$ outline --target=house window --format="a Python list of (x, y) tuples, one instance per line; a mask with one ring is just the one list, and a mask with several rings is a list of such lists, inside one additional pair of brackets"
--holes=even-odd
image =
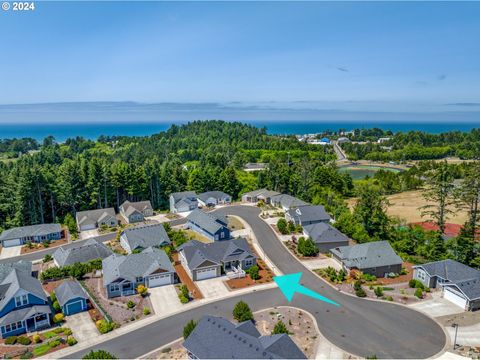
[(245, 260), (245, 267), (251, 267), (253, 264), (253, 260), (249, 259), (251, 260)]
[(225, 233), (223, 232), (222, 233), (221, 231), (220, 236), (222, 239), (225, 237)]
[(219, 236), (217, 235), (215, 235), (215, 240), (218, 240), (219, 238)]
[(28, 297), (25, 293), (25, 295), (23, 295), (15, 297), (16, 306), (18, 307), (23, 306), (28, 304)]
[(7, 326), (5, 328), (6, 332), (15, 331), (13, 330), (19, 329), (23, 327), (23, 325), (21, 321), (18, 322), (6, 325)]
[(144, 278), (143, 280), (143, 277), (137, 277), (136, 280), (137, 283), (142, 282), (143, 282)]
[(110, 290), (113, 291), (120, 291), (120, 285), (118, 284), (111, 284), (110, 286)]

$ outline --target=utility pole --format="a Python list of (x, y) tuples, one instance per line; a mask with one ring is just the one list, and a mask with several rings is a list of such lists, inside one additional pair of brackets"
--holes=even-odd
[(455, 334), (454, 339), (453, 350), (455, 350), (457, 345), (457, 337), (458, 329), (458, 325), (457, 323), (453, 323), (452, 326), (453, 327), (455, 328)]

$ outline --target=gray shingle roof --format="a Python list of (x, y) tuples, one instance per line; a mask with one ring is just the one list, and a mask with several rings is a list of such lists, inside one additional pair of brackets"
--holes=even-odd
[(422, 268), (431, 276), (437, 276), (442, 278), (452, 284), (443, 284), (447, 286), (454, 285), (461, 291), (471, 300), (480, 298), (480, 271), (477, 270), (454, 260), (448, 259), (440, 261), (414, 266), (414, 268)]
[(164, 270), (167, 272), (176, 273), (169, 258), (163, 250), (148, 248), (142, 252), (137, 254), (130, 254), (126, 256), (115, 254), (111, 255), (102, 261), (104, 286), (120, 278), (126, 279), (134, 283), (137, 277), (145, 277), (160, 269)]
[(171, 193), (170, 196), (173, 197), (175, 203), (177, 203), (182, 200), (185, 199), (196, 199), (197, 197), (196, 193), (193, 191), (185, 191), (183, 192), (179, 192)]
[(63, 306), (69, 301), (73, 299), (78, 298), (88, 299), (88, 297), (84, 290), (78, 282), (73, 280), (69, 281), (65, 281), (58, 286), (55, 290), (55, 295), (60, 305)]
[(123, 231), (121, 235), (125, 238), (131, 249), (141, 248), (145, 249), (149, 247), (158, 247), (164, 245), (170, 244), (171, 242), (162, 224), (155, 224), (153, 225), (146, 225), (129, 228)]
[(84, 211), (77, 212), (76, 216), (77, 224), (78, 226), (95, 224), (101, 222), (105, 219), (111, 217), (116, 217), (115, 210), (112, 208), (107, 208), (103, 209), (99, 209)]
[(200, 359), (269, 359), (273, 358), (278, 359), (306, 359), (304, 354), (287, 334), (281, 334), (269, 336), (259, 336), (251, 334), (251, 326), (236, 326), (224, 318), (207, 315), (202, 318), (183, 344), (186, 349)]
[(32, 262), (23, 260), (19, 260), (21, 261), (5, 263), (0, 263), (0, 283), (6, 278), (13, 268), (26, 272), (26, 273), (31, 274), (32, 272)]
[(145, 201), (133, 202), (125, 201), (121, 206), (126, 216), (130, 216), (132, 214), (136, 211), (137, 211), (143, 214), (144, 210), (149, 210), (153, 211), (153, 209), (150, 201), (149, 200)]
[(226, 226), (227, 222), (226, 218), (218, 216), (213, 213), (207, 213), (199, 209), (194, 209), (187, 217), (187, 221), (191, 222), (200, 227), (209, 233), (214, 234), (222, 228)]
[(28, 226), (18, 227), (6, 230), (0, 235), (0, 242), (5, 240), (21, 238), (33, 236), (47, 236), (47, 235), (61, 232), (61, 228), (60, 224), (40, 224)]
[(0, 309), (3, 309), (6, 304), (14, 297), (18, 290), (22, 289), (32, 294), (45, 301), (47, 301), (46, 295), (39, 280), (31, 276), (30, 272), (13, 268), (7, 276), (3, 280), (0, 284), (1, 285), (0, 302)]
[(309, 204), (302, 200), (287, 194), (280, 194), (271, 197), (271, 202), (275, 203), (279, 203), (283, 208), (289, 209), (295, 207), (303, 206)]
[(316, 243), (328, 243), (341, 242), (348, 241), (348, 237), (342, 233), (337, 229), (333, 227), (328, 223), (320, 222), (322, 223), (317, 223), (303, 226), (303, 229), (306, 235), (310, 237)]
[(242, 238), (210, 243), (204, 243), (194, 240), (187, 242), (177, 249), (183, 251), (189, 268), (192, 270), (200, 266), (203, 262), (207, 260), (216, 264), (220, 264), (225, 261), (244, 260), (248, 258), (255, 258), (255, 257), (250, 248), (246, 239)]
[(370, 268), (385, 266), (401, 264), (403, 263), (402, 259), (395, 253), (388, 241), (377, 241), (349, 246), (343, 246), (329, 250), (334, 254), (340, 258), (345, 265), (349, 268), (365, 269)]
[(36, 305), (34, 306), (20, 309), (16, 310), (10, 312), (0, 319), (0, 326), (1, 326), (28, 319), (37, 313), (42, 313), (51, 314), (51, 308), (47, 305)]
[(230, 198), (231, 196), (221, 191), (207, 191), (209, 192), (205, 192), (198, 195), (197, 198), (203, 201), (204, 202), (210, 198), (214, 198), (218, 200), (221, 199), (227, 198), (228, 197)]
[(58, 265), (61, 266), (71, 265), (75, 263), (82, 263), (90, 261), (96, 259), (103, 259), (109, 256), (113, 253), (109, 248), (93, 239), (91, 239), (81, 245), (71, 248), (65, 249), (64, 247), (60, 247), (54, 252), (53, 256)]
[(270, 197), (275, 196), (281, 194), (278, 192), (274, 191), (262, 188), (263, 189), (258, 189), (250, 192), (244, 193), (243, 196), (257, 197), (259, 196)]
[(328, 221), (331, 219), (330, 215), (326, 212), (324, 207), (321, 205), (305, 205), (307, 206), (302, 206), (288, 210), (287, 212), (291, 218), (295, 219), (295, 221), (303, 223), (315, 221)]

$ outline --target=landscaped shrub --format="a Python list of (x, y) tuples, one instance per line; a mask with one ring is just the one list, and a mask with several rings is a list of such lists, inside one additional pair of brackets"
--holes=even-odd
[(297, 250), (301, 255), (309, 257), (317, 255), (319, 251), (312, 239), (310, 238), (305, 239), (304, 237), (300, 237), (298, 241), (297, 248)]
[(284, 218), (280, 218), (277, 222), (277, 227), (280, 233), (284, 235), (288, 234), (289, 233), (288, 229), (288, 225), (285, 219)]
[(94, 351), (92, 350), (81, 359), (118, 359), (114, 355), (104, 350), (98, 350)]
[(383, 295), (383, 290), (381, 286), (377, 286), (374, 291), (375, 295), (378, 297), (382, 297)]
[(233, 318), (239, 322), (243, 322), (249, 320), (253, 320), (253, 315), (247, 303), (240, 301), (235, 306), (233, 310)]
[(370, 282), (371, 281), (376, 281), (377, 279), (378, 278), (374, 275), (368, 274), (362, 274), (361, 278), (365, 280), (366, 281)]
[(386, 299), (388, 301), (393, 301), (393, 297), (391, 296), (387, 296)]
[(72, 346), (76, 344), (77, 344), (77, 340), (72, 336), (68, 336), (67, 340), (67, 344), (70, 346)]
[(423, 298), (423, 292), (421, 288), (416, 288), (414, 295), (418, 298), (421, 299)]
[(60, 311), (62, 310), (60, 305), (58, 301), (56, 300), (55, 300), (52, 305), (54, 310), (58, 313), (58, 312), (62, 312)]
[(20, 356), (20, 359), (29, 359), (33, 358), (34, 354), (33, 356), (33, 353), (27, 350), (27, 351)]
[(182, 304), (185, 304), (189, 302), (189, 299), (182, 294), (179, 294), (179, 299)]
[(187, 286), (185, 285), (181, 285), (180, 288), (180, 293), (185, 297), (188, 299), (189, 297), (189, 291)]
[(17, 339), (17, 343), (23, 345), (30, 345), (32, 341), (28, 337), (24, 336), (19, 336)]
[(36, 343), (36, 344), (41, 342), (41, 338), (39, 334), (34, 334), (32, 337), (33, 342)]
[(62, 342), (58, 339), (54, 339), (56, 340), (52, 340), (48, 342), (48, 345), (52, 348), (59, 346), (61, 343)]
[(359, 289), (355, 291), (356, 296), (359, 297), (366, 297), (366, 293), (362, 287), (359, 288)]
[(259, 269), (257, 265), (253, 265), (246, 271), (249, 275), (252, 280), (256, 280), (260, 279)]
[(353, 285), (354, 290), (357, 291), (361, 289), (362, 288), (361, 284), (362, 286), (362, 283), (360, 279), (359, 279), (355, 281)]
[(146, 316), (150, 314), (151, 312), (149, 308), (148, 307), (144, 307), (143, 310), (143, 314)]
[(279, 334), (289, 334), (289, 332), (284, 322), (280, 320), (275, 324), (273, 331), (272, 330), (272, 335)]
[(417, 280), (416, 283), (415, 288), (423, 290), (424, 288), (424, 286), (422, 282)]
[(5, 339), (5, 344), (8, 345), (12, 345), (16, 343), (17, 339), (17, 337), (15, 336), (10, 336)]
[(45, 263), (46, 263), (53, 260), (53, 259), (52, 255), (48, 254), (44, 256), (43, 261)]
[(59, 323), (63, 321), (64, 319), (64, 314), (62, 313), (58, 313), (54, 315), (53, 320), (54, 323)]
[(72, 330), (69, 328), (64, 328), (63, 333), (63, 334), (68, 336), (71, 335), (72, 335)]
[(148, 293), (148, 289), (147, 287), (143, 285), (139, 285), (137, 288), (137, 290), (138, 294), (139, 294), (143, 297), (145, 297)]
[(184, 327), (183, 331), (183, 335), (184, 339), (187, 339), (188, 337), (195, 328), (197, 324), (197, 322), (193, 320), (190, 320)]
[(400, 272), (400, 275), (406, 275), (408, 274), (408, 270), (405, 268), (403, 266)]
[(114, 326), (114, 324), (104, 319), (103, 319), (96, 321), (96, 326), (100, 333), (103, 334), (107, 333), (113, 330)]
[(296, 231), (296, 227), (293, 221), (289, 221), (288, 224), (288, 232), (291, 233), (295, 232)]
[(415, 288), (416, 286), (417, 280), (413, 279), (409, 280), (409, 287), (411, 288)]
[(130, 299), (127, 303), (127, 307), (128, 309), (132, 309), (136, 306), (135, 302), (134, 302), (131, 300)]

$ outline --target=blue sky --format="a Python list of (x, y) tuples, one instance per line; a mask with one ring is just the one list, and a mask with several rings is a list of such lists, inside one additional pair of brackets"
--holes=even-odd
[[(337, 117), (352, 120), (356, 118), (450, 120), (480, 121), (480, 2), (166, 2), (37, 2), (35, 11), (30, 13), (0, 12), (0, 32), (3, 36), (0, 51), (0, 104), (17, 106), (0, 106), (0, 121), (37, 119), (39, 113), (52, 112), (51, 119), (62, 119), (61, 113), (82, 121), (124, 110), (124, 105), (111, 103), (100, 106), (91, 102), (138, 101), (129, 111), (142, 120), (162, 118), (236, 117), (240, 120), (251, 117), (322, 119)], [(53, 104), (43, 108), (18, 106), (22, 104), (84, 102), (68, 106)], [(142, 103), (157, 103), (155, 110)], [(174, 110), (167, 103), (178, 103)]]

